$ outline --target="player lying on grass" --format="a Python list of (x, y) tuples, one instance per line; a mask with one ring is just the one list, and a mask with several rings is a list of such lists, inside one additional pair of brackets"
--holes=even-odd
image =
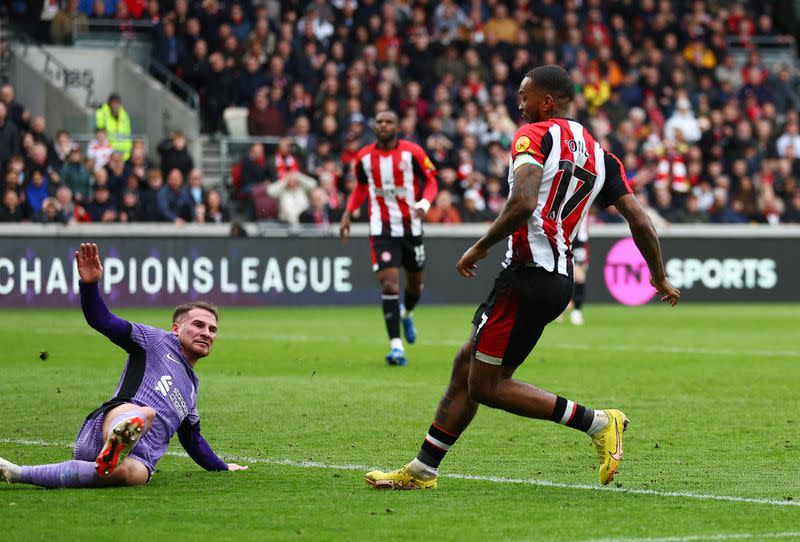
[(113, 398), (103, 404), (86, 418), (78, 434), (74, 449), (74, 460), (37, 466), (18, 466), (0, 458), (0, 479), (12, 483), (24, 483), (48, 488), (71, 487), (127, 486), (146, 484), (152, 476), (155, 466), (166, 451), (171, 437), (177, 432), (182, 445), (193, 460), (207, 470), (243, 470), (249, 467), (227, 464), (216, 455), (201, 434), (196, 402), (199, 382), (193, 368), (198, 360), (209, 355), (217, 334), (217, 310), (212, 304), (194, 301), (175, 308), (171, 332), (140, 324), (128, 322), (112, 314), (101, 299), (98, 284), (103, 272), (96, 244), (81, 244), (75, 255), (79, 272), (81, 304), (87, 323), (128, 353), (127, 363)]
[(599, 458), (599, 480), (604, 485), (613, 480), (623, 456), (622, 434), (629, 421), (619, 409), (594, 410), (511, 377), (535, 346), (546, 325), (564, 311), (573, 292), (571, 244), (594, 199), (607, 206), (613, 204), (627, 220), (631, 233), (651, 272), (654, 285), (664, 301), (676, 305), (681, 294), (666, 278), (656, 231), (627, 184), (624, 171), (617, 158), (603, 149), (582, 125), (567, 117), (576, 86), (567, 72), (558, 66), (543, 66), (530, 71), (519, 86), (520, 111), (530, 123), (520, 128), (513, 139), (509, 182), (511, 195), (487, 233), (466, 251), (456, 266), (463, 277), (474, 277), (478, 261), (486, 257), (489, 247), (509, 237), (507, 259), (490, 295), (474, 315), (472, 333), (455, 358), (450, 382), (417, 457), (405, 467), (391, 472), (371, 471), (364, 477), (373, 487), (395, 489), (420, 489), (436, 487), (439, 463), (473, 419), (480, 404), (526, 417), (548, 420), (585, 432), (591, 437)]

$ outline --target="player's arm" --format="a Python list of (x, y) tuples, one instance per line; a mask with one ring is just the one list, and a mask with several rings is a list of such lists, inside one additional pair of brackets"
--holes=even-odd
[(348, 199), (345, 211), (340, 222), (340, 236), (344, 241), (349, 237), (352, 214), (360, 208), (368, 195), (369, 191), (366, 175), (359, 163), (356, 159), (353, 170), (357, 180), (356, 186), (350, 195)]
[(107, 337), (116, 344), (127, 350), (131, 344), (130, 338), (132, 326), (129, 322), (112, 314), (100, 296), (99, 283), (103, 273), (103, 268), (99, 256), (99, 252), (96, 244), (83, 243), (75, 253), (78, 272), (81, 280), (79, 285), (82, 311), (88, 324), (93, 328)]
[(191, 458), (200, 466), (206, 470), (210, 471), (241, 470), (247, 470), (248, 466), (242, 466), (232, 463), (228, 464), (216, 455), (211, 447), (202, 435), (200, 431), (200, 424), (199, 420), (192, 424), (188, 417), (187, 417), (178, 428), (177, 433), (181, 444)]
[(537, 207), (538, 197), (543, 175), (542, 167), (536, 163), (527, 162), (514, 169), (514, 180), (511, 192), (498, 217), (492, 224), (486, 234), (467, 250), (457, 264), (458, 271), (465, 277), (475, 277), (476, 261), (485, 257), (489, 249), (500, 240), (505, 239), (525, 223)]
[(674, 307), (680, 299), (680, 291), (672, 285), (666, 275), (662, 259), (660, 243), (652, 222), (640, 204), (637, 198), (632, 194), (625, 194), (614, 201), (614, 205), (627, 221), (633, 238), (638, 248), (645, 260), (651, 273), (651, 282), (661, 296), (661, 300), (669, 303)]

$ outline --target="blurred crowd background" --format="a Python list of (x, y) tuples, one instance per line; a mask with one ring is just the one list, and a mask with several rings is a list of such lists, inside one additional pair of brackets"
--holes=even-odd
[[(577, 93), (572, 115), (623, 161), (638, 197), (656, 223), (800, 223), (800, 91), (796, 57), (773, 65), (763, 60), (764, 46), (794, 44), (782, 2), (543, 0), (410, 1), (344, 0), (287, 1), (91, 0), (12, 2), (4, 4), (7, 17), (30, 20), (38, 40), (69, 45), (73, 28), (100, 19), (118, 21), (120, 34), (129, 31), (125, 23), (138, 18), (152, 23), (154, 58), (200, 93), (204, 137), (225, 137), (227, 110), (246, 111), (248, 135), (280, 137), (276, 146), (253, 143), (229, 173), (224, 186), (208, 186), (188, 152), (185, 136), (177, 132), (151, 148), (129, 137), (136, 129), (124, 120), (124, 88), (98, 110), (96, 138), (85, 148), (73, 143), (68, 134), (29, 114), (10, 84), (0, 90), (0, 167), (4, 180), (0, 221), (87, 222), (133, 221), (228, 222), (234, 217), (326, 226), (337, 220), (353, 187), (351, 162), (359, 148), (372, 141), (375, 113), (391, 108), (399, 114), (401, 137), (420, 143), (438, 168), (440, 192), (428, 217), (429, 223), (485, 222), (494, 219), (506, 198), (510, 140), (521, 121), (517, 106), (517, 89), (527, 70), (541, 64), (560, 64), (573, 75)], [(614, 209), (592, 211), (593, 222), (621, 222)]]

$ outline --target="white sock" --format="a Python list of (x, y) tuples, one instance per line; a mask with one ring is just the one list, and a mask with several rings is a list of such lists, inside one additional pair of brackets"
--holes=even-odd
[(586, 433), (592, 436), (601, 430), (606, 427), (610, 420), (607, 414), (604, 410), (594, 410), (594, 418), (590, 427)]
[(390, 340), (390, 348), (393, 349), (398, 349), (402, 351), (404, 351), (404, 346), (401, 338), (393, 338), (391, 339)]
[(413, 473), (419, 478), (426, 481), (431, 479), (437, 477), (438, 473), (438, 469), (429, 466), (421, 462), (419, 459), (415, 458), (408, 466), (409, 470)]
[(405, 319), (411, 316), (411, 312), (407, 311), (404, 305), (400, 305), (400, 315), (401, 319)]
[(10, 463), (3, 465), (3, 469), (9, 477), (11, 483), (17, 483), (21, 475), (22, 467), (17, 465)]

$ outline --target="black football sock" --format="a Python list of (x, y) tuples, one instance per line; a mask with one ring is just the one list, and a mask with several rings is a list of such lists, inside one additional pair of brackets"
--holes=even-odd
[(419, 301), (420, 297), (420, 293), (413, 293), (406, 289), (404, 299), (404, 305), (406, 312), (410, 313), (415, 307)]
[(419, 467), (419, 462), (423, 466), (427, 468), (423, 474), (436, 475), (438, 467), (448, 451), (458, 438), (458, 436), (448, 432), (432, 424), (423, 442), (414, 464)]
[(390, 339), (400, 339), (400, 320), (399, 295), (395, 294), (382, 294), (382, 307), (387, 330)]
[(575, 310), (581, 310), (585, 300), (585, 283), (580, 283), (576, 282), (574, 285), (573, 300)]
[(573, 402), (560, 396), (557, 396), (556, 404), (553, 412), (549, 419), (554, 422), (574, 428), (584, 432), (588, 432), (595, 418), (595, 411), (582, 405)]

